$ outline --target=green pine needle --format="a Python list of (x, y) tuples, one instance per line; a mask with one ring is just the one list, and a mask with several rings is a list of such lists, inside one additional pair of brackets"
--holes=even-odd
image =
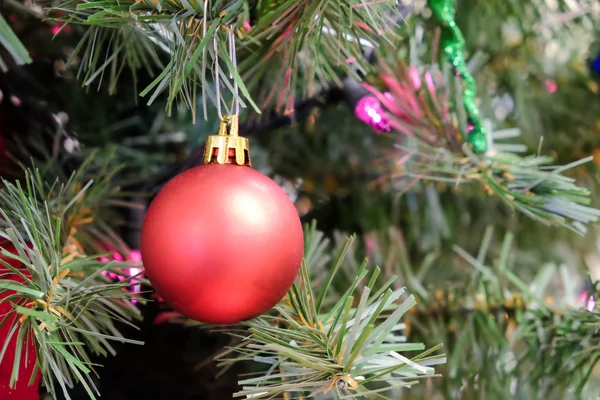
[[(17, 261), (25, 267), (16, 269), (5, 261), (0, 261), (5, 272), (0, 277), (0, 301), (10, 303), (17, 316), (9, 329), (17, 338), (17, 352), (13, 363), (16, 367), (27, 341), (34, 341), (37, 358), (36, 368), (41, 370), (45, 387), (53, 394), (57, 393), (56, 382), (68, 400), (67, 388), (80, 381), (91, 399), (95, 399), (98, 392), (89, 376), (95, 370), (89, 359), (89, 353), (105, 355), (116, 353), (109, 341), (115, 341), (142, 344), (122, 337), (113, 321), (128, 323), (133, 319), (140, 319), (140, 313), (130, 300), (136, 296), (125, 289), (135, 284), (133, 276), (115, 284), (101, 273), (107, 271), (123, 274), (124, 269), (132, 267), (129, 263), (109, 263), (98, 261), (101, 255), (87, 256), (69, 250), (67, 239), (71, 237), (72, 211), (77, 210), (85, 195), (86, 186), (74, 193), (68, 189), (72, 181), (59, 187), (39, 185), (41, 178), (38, 171), (33, 173), (27, 172), (23, 188), (19, 180), (15, 184), (6, 182), (0, 193), (3, 229), (0, 233), (0, 237), (15, 247), (16, 255), (2, 249), (3, 258)], [(13, 384), (19, 379), (30, 379), (18, 376), (18, 368), (14, 368), (11, 378)], [(0, 362), (6, 350), (6, 344), (0, 353)], [(86, 189), (94, 194), (93, 185)], [(2, 323), (6, 323), (8, 315), (3, 318)], [(7, 290), (12, 292), (4, 297)], [(18, 277), (22, 283), (14, 281)]]
[[(477, 397), (509, 398), (514, 395), (514, 381), (518, 380), (518, 392), (531, 398), (542, 392), (548, 398), (585, 398), (597, 393), (597, 383), (592, 371), (600, 359), (599, 313), (596, 309), (591, 312), (583, 308), (570, 308), (561, 302), (563, 298), (570, 304), (580, 304), (580, 286), (574, 284), (568, 268), (551, 264), (536, 265), (534, 277), (525, 282), (522, 277), (525, 271), (529, 272), (527, 250), (516, 248), (511, 232), (498, 239), (499, 246), (490, 246), (494, 232), (492, 227), (487, 228), (475, 256), (455, 245), (454, 250), (457, 257), (445, 258), (437, 256), (432, 271), (425, 265), (406, 266), (402, 255), (392, 250), (402, 246), (400, 236), (392, 231), (372, 236), (374, 261), (388, 266), (390, 273), (397, 273), (403, 281), (411, 282), (411, 276), (420, 276), (430, 284), (428, 297), (421, 297), (415, 310), (409, 314), (410, 341), (443, 342), (449, 355), (447, 363), (438, 369), (445, 378), (434, 387), (439, 394), (453, 399), (456, 393)], [(448, 278), (449, 272), (460, 270), (460, 277)], [(596, 288), (587, 294), (597, 300), (599, 294)], [(414, 291), (412, 284), (408, 284), (408, 290)], [(417, 391), (417, 396), (426, 392)]]
[[(547, 225), (562, 226), (581, 234), (585, 233), (587, 224), (597, 221), (600, 216), (600, 210), (590, 207), (590, 191), (576, 185), (574, 179), (562, 175), (565, 171), (590, 161), (591, 157), (563, 166), (553, 166), (551, 157), (536, 155), (524, 156), (500, 149), (511, 149), (505, 144), (498, 144), (497, 149), (493, 142), (494, 138), (519, 136), (513, 133), (504, 135), (494, 133), (492, 129), (486, 128), (491, 143), (486, 154), (477, 155), (472, 152), (468, 144), (463, 143), (461, 132), (458, 127), (466, 126), (466, 120), (455, 110), (448, 110), (448, 104), (452, 104), (451, 87), (456, 77), (442, 73), (436, 65), (419, 68), (400, 65), (393, 70), (383, 65), (381, 78), (390, 95), (385, 95), (373, 87), (365, 85), (387, 108), (391, 126), (399, 135), (395, 149), (385, 156), (392, 161), (383, 165), (393, 170), (386, 175), (394, 179), (406, 177), (443, 182), (452, 185), (458, 189), (468, 183), (479, 184), (485, 194), (496, 196), (510, 208)], [(455, 97), (460, 99), (460, 90), (455, 87)], [(522, 150), (520, 146), (514, 146), (516, 151)]]
[[(15, 34), (10, 26), (3, 16), (0, 14), (0, 44), (10, 55), (16, 65), (22, 65), (31, 63), (32, 60), (27, 50)], [(0, 69), (4, 72), (8, 71), (8, 66), (6, 62), (0, 58)]]
[[(333, 305), (326, 310), (322, 309), (324, 295), (327, 291), (352, 243), (349, 238), (339, 252), (326, 285), (320, 287), (318, 301), (313, 293), (312, 272), (305, 262), (301, 265), (300, 282), (295, 284), (285, 300), (276, 309), (277, 314), (274, 318), (262, 317), (246, 323), (250, 334), (244, 337), (240, 344), (232, 349), (239, 355), (233, 359), (221, 358), (220, 366), (225, 366), (241, 360), (251, 360), (266, 365), (266, 370), (253, 377), (239, 381), (242, 388), (233, 397), (272, 398), (286, 393), (293, 398), (304, 396), (310, 397), (332, 391), (340, 398), (366, 398), (384, 390), (413, 385), (420, 379), (436, 376), (433, 366), (446, 362), (443, 355), (428, 356), (433, 352), (437, 352), (441, 345), (424, 352), (425, 346), (419, 343), (409, 343), (401, 333), (405, 326), (400, 321), (416, 303), (414, 297), (406, 295), (403, 288), (392, 290), (386, 287), (374, 291), (379, 269), (370, 274), (376, 279), (367, 279), (367, 273), (360, 273), (355, 278), (350, 290)], [(321, 235), (315, 234), (314, 226), (307, 234), (307, 249), (309, 254), (320, 246)], [(317, 240), (313, 242), (310, 237), (314, 234)], [(359, 297), (355, 304), (353, 294)], [(361, 292), (357, 289), (365, 284)]]
[[(274, 1), (265, 2), (213, 0), (209, 2), (169, 0), (119, 1), (101, 1), (67, 2), (55, 9), (67, 14), (56, 21), (90, 26), (76, 53), (84, 53), (81, 65), (85, 85), (100, 84), (104, 78), (109, 78), (109, 90), (114, 91), (119, 74), (127, 67), (135, 78), (142, 67), (154, 72), (158, 67), (163, 71), (141, 92), (143, 96), (153, 92), (147, 103), (152, 103), (160, 93), (168, 93), (167, 112), (171, 112), (175, 103), (179, 100), (196, 115), (196, 98), (200, 93), (205, 115), (207, 98), (233, 112), (228, 101), (235, 97), (243, 108), (246, 104), (261, 113), (250, 93), (256, 90), (264, 105), (275, 104), (279, 109), (289, 107), (299, 86), (303, 94), (314, 93), (317, 87), (341, 83), (340, 76), (372, 70), (364, 55), (366, 50), (382, 39), (390, 41), (397, 33), (389, 29), (389, 20), (397, 15), (397, 2), (392, 0), (374, 2), (356, 1)], [(226, 45), (228, 32), (233, 32), (240, 59), (239, 65), (234, 65)], [(157, 48), (162, 49), (171, 60), (163, 67), (157, 56)], [(219, 96), (212, 86), (218, 76), (223, 87)]]

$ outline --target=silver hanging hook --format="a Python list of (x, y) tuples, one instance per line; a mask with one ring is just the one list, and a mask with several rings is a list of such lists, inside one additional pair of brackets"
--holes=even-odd
[[(202, 100), (203, 110), (205, 121), (207, 118), (207, 113), (206, 88), (206, 58), (207, 46), (205, 46), (202, 52), (202, 75), (201, 79), (202, 91)], [(207, 23), (208, 15), (207, 17), (208, 8), (208, 4), (209, 0), (205, 0), (203, 6), (203, 34), (202, 38), (206, 37), (207, 27)]]
[[(232, 65), (234, 69), (237, 69), (237, 61), (235, 43), (235, 37), (233, 27), (231, 25), (227, 35), (229, 44), (229, 54)], [(240, 111), (239, 94), (238, 85), (235, 79), (232, 71), (230, 71), (230, 79), (233, 79), (234, 91), (233, 105), (232, 107), (237, 115)]]
[(218, 49), (217, 34), (215, 34), (213, 42), (214, 42), (214, 57), (215, 61), (214, 65), (215, 81), (216, 90), (217, 106), (217, 110), (220, 120), (223, 120), (223, 117), (221, 109), (220, 81), (219, 72), (219, 56)]

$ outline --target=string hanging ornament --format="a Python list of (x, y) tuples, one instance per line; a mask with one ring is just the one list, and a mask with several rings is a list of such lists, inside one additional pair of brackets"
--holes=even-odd
[[(239, 135), (239, 102), (235, 80), (233, 80), (234, 98), (229, 109), (230, 114), (222, 115), (220, 91), (218, 38), (215, 34), (214, 49), (214, 77), (217, 94), (217, 111), (221, 120), (218, 133), (207, 138), (202, 165), (183, 172), (167, 183), (152, 202), (147, 212), (142, 230), (141, 253), (147, 276), (164, 301), (183, 315), (195, 320), (212, 324), (232, 324), (263, 314), (277, 304), (286, 294), (296, 278), (302, 259), (304, 248), (302, 225), (294, 205), (288, 196), (274, 181), (251, 167), (249, 140)], [(234, 30), (228, 29), (227, 38), (230, 63), (236, 67)]]

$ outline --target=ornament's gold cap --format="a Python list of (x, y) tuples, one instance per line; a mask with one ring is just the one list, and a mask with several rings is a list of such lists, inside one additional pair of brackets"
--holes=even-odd
[(206, 141), (203, 162), (205, 164), (223, 164), (234, 163), (240, 165), (251, 166), (249, 147), (249, 139), (239, 136), (239, 122), (238, 115), (225, 115), (220, 123), (218, 134), (209, 136)]

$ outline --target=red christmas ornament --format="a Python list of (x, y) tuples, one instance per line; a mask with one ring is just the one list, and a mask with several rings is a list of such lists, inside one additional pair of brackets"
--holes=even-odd
[[(38, 370), (34, 383), (29, 387), (29, 381), (35, 366), (37, 359), (33, 335), (31, 331), (26, 340), (25, 350), (21, 355), (21, 359), (19, 365), (19, 378), (14, 388), (10, 388), (10, 380), (13, 368), (17, 341), (17, 331), (12, 336), (6, 351), (0, 365), (0, 399), (5, 400), (39, 400), (38, 390), (41, 376)], [(0, 345), (4, 345), (12, 327), (19, 315), (13, 309), (10, 302), (3, 300), (14, 293), (13, 291), (7, 291), (0, 295), (0, 321), (4, 320), (5, 316), (9, 315), (5, 323), (0, 328)], [(0, 279), (11, 279), (18, 282), (23, 282), (22, 278), (13, 274), (2, 265), (0, 265)], [(0, 247), (13, 254), (17, 254), (16, 248), (9, 241), (0, 243)], [(21, 266), (19, 262), (11, 258), (0, 255), (1, 259), (12, 267), (17, 268)]]
[(141, 249), (143, 262), (147, 276), (166, 302), (177, 311), (190, 318), (211, 324), (229, 324), (252, 318), (266, 312), (280, 301), (292, 285), (300, 267), (304, 247), (302, 226), (294, 205), (284, 191), (272, 180), (250, 167), (248, 140), (237, 135), (237, 116), (227, 116), (221, 124), (219, 135), (209, 137), (205, 151), (205, 164), (182, 173), (169, 182), (156, 197), (149, 208), (143, 225)]

